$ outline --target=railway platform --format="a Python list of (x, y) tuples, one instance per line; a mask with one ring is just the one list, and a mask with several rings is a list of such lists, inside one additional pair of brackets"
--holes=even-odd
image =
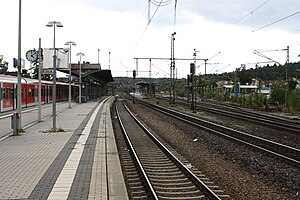
[(61, 132), (51, 132), (52, 118), (47, 119), (33, 126), (28, 128), (19, 136), (12, 136), (0, 142), (0, 200), (9, 199), (107, 199), (115, 200), (116, 199), (127, 199), (127, 193), (120, 164), (111, 121), (110, 108), (113, 98), (111, 97), (104, 102), (89, 102), (77, 105), (57, 115), (57, 127), (61, 129)]

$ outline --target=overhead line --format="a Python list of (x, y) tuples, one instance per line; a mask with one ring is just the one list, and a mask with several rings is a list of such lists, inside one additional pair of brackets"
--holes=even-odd
[(292, 14), (282, 18), (271, 23), (261, 27), (253, 31), (254, 32), (265, 28), (277, 23), (291, 17), (300, 13), (300, 11), (298, 11)]
[(162, 1), (158, 4), (156, 9), (151, 18), (148, 22), (148, 24), (146, 28), (147, 28), (149, 24), (150, 24), (158, 9), (161, 5), (161, 4), (163, 1), (164, 0), (160, 0)]
[(257, 10), (263, 6), (268, 2), (271, 0), (268, 0), (266, 1), (250, 12), (246, 15), (241, 18), (234, 23), (232, 24), (237, 24), (238, 23), (247, 17), (252, 14)]
[[(145, 33), (153, 18), (157, 11), (159, 7), (158, 5), (154, 13), (151, 18), (151, 20), (150, 18), (144, 30), (138, 40), (133, 50), (131, 51), (134, 52), (136, 48), (139, 44)], [(160, 1), (162, 2), (163, 0)], [(149, 4), (148, 6), (150, 6)], [(146, 7), (147, 9), (147, 6)]]
[(175, 29), (176, 22), (177, 8), (177, 0), (175, 0), (174, 14), (174, 27)]

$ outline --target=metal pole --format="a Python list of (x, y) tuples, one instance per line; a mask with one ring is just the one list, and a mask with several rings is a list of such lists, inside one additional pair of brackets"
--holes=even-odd
[(100, 63), (99, 60), (99, 55), (100, 49), (98, 49), (98, 65)]
[(287, 59), (285, 69), (285, 74), (286, 78), (285, 76), (286, 81), (284, 82), (286, 82), (285, 93), (285, 108), (287, 112), (288, 108), (288, 71), (287, 67), (288, 69), (289, 57), (289, 46), (287, 46)]
[(136, 75), (138, 75), (138, 59), (136, 59)]
[(81, 80), (81, 54), (78, 56), (80, 56), (79, 71), (79, 104), (81, 104), (81, 91), (82, 87)]
[(72, 66), (71, 62), (72, 64), (71, 55), (72, 51), (71, 48), (73, 44), (75, 47), (76, 43), (72, 41), (68, 41), (64, 44), (67, 45), (69, 45), (69, 60), (68, 58), (69, 66), (69, 108), (71, 108), (72, 93), (71, 80), (72, 75), (71, 74), (72, 70)]
[(70, 50), (69, 54), (70, 58), (69, 59), (69, 108), (71, 108), (71, 65), (72, 67), (71, 60), (71, 49), (72, 43), (70, 42), (69, 46), (70, 44), (70, 48), (69, 52)]
[(207, 75), (206, 74), (207, 61), (209, 59), (204, 59), (205, 63), (205, 73), (203, 74)]
[(172, 35), (172, 73), (173, 71), (172, 75), (173, 89), (172, 87), (173, 93), (173, 97), (172, 104), (175, 104), (175, 100), (176, 96), (175, 91), (175, 37), (176, 33), (175, 31)]
[(110, 71), (110, 61), (111, 63), (110, 59), (111, 53), (109, 50), (109, 63), (108, 68)]
[[(21, 88), (22, 87), (21, 84), (21, 0), (19, 0), (19, 17), (18, 34), (18, 76), (17, 93), (17, 107), (19, 118), (19, 125), (18, 130), (20, 130), (21, 126), (21, 96), (22, 98), (21, 91), (22, 91)], [(18, 131), (16, 134), (18, 135)]]
[(38, 88), (38, 121), (41, 122), (41, 100), (42, 102), (41, 97), (41, 79), (42, 59), (41, 44), (41, 38), (39, 38), (39, 61), (38, 76), (39, 81)]
[(53, 25), (54, 31), (53, 47), (54, 45), (53, 51), (54, 49), (53, 56), (53, 80), (52, 97), (52, 108), (53, 126), (53, 131), (56, 131), (56, 62), (57, 58), (55, 44), (55, 30), (56, 26), (59, 27), (63, 27), (63, 25), (59, 22), (55, 21), (51, 21), (45, 26), (50, 27), (52, 27)]
[(55, 30), (56, 24), (55, 21), (53, 25), (54, 29), (54, 47), (53, 64), (53, 88), (52, 92), (53, 90), (52, 101), (52, 107), (53, 123), (53, 130), (56, 131), (56, 56), (55, 39)]
[(149, 77), (151, 80), (151, 65), (152, 67), (151, 59), (149, 59), (149, 65), (150, 63), (149, 70)]

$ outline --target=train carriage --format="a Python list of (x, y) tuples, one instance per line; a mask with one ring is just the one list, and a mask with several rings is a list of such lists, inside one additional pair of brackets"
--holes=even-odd
[[(3, 112), (16, 109), (17, 107), (17, 77), (13, 76), (5, 75), (0, 75), (0, 112)], [(24, 78), (22, 76), (21, 83), (21, 97), (22, 99), (21, 101), (23, 109), (25, 107), (37, 105), (38, 101), (38, 80), (34, 79)], [(43, 104), (47, 103), (51, 103), (53, 99), (52, 97), (53, 83), (50, 81), (41, 81), (41, 103)], [(68, 100), (69, 94), (68, 96), (69, 90), (69, 84), (65, 83), (57, 82), (56, 87), (57, 85), (57, 95), (56, 97), (57, 101), (61, 101)], [(78, 85), (72, 84), (72, 93), (78, 89)]]

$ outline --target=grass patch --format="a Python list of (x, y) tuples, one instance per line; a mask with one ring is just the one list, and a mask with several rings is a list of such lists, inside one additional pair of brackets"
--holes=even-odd
[(42, 131), (44, 133), (52, 133), (61, 132), (65, 132), (65, 130), (61, 128), (51, 128), (50, 130)]
[(19, 131), (19, 133), (25, 133), (25, 129), (24, 128), (20, 128)]

